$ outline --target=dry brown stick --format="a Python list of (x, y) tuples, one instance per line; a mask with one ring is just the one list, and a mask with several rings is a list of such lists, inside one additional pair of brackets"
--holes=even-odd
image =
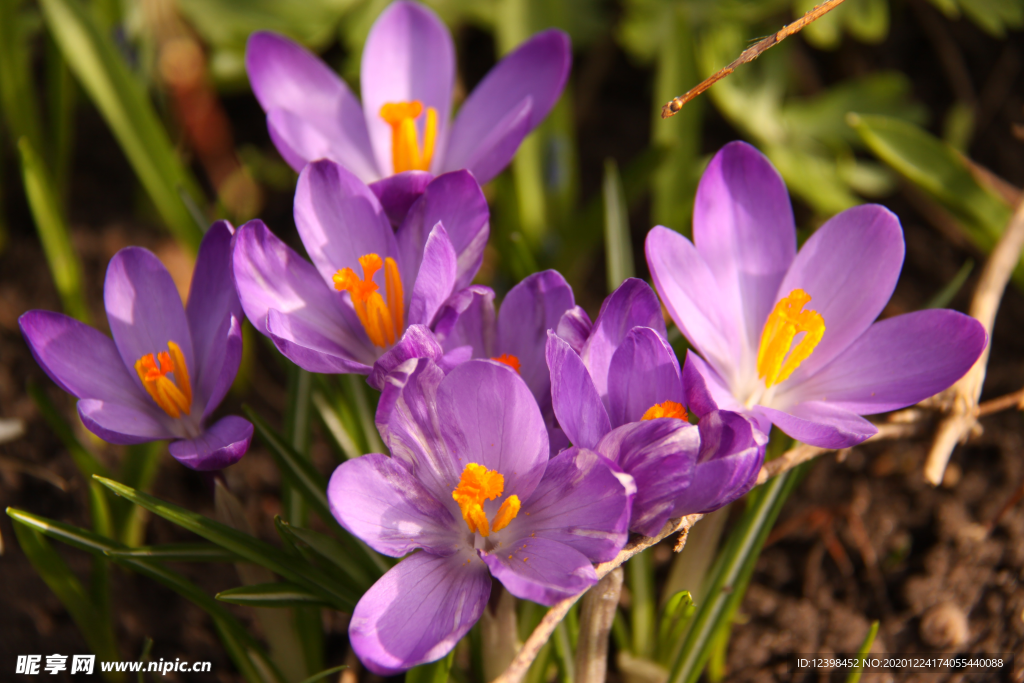
[(969, 311), (970, 315), (981, 322), (989, 336), (985, 349), (967, 374), (951, 387), (953, 398), (949, 413), (938, 426), (933, 444), (924, 468), (925, 479), (936, 487), (941, 483), (950, 457), (955, 446), (964, 439), (977, 422), (978, 403), (986, 372), (991, 344), (991, 335), (996, 315), (1006, 286), (1020, 258), (1024, 243), (1024, 201), (1018, 205), (1013, 216), (985, 264), (980, 276)]
[(995, 398), (980, 404), (977, 409), (976, 416), (979, 417), (991, 414), (1015, 407), (1024, 411), (1024, 389), (999, 397)]
[(801, 30), (806, 26), (841, 4), (845, 0), (827, 0), (805, 13), (801, 18), (785, 26), (777, 32), (761, 40), (744, 50), (737, 59), (708, 78), (681, 96), (675, 98), (662, 107), (661, 118), (667, 118), (679, 112), (684, 105), (704, 92), (712, 85), (734, 71), (740, 65), (753, 61), (768, 49)]

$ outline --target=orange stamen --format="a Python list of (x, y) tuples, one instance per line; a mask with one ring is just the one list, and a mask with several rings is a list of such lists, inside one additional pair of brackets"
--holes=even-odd
[(422, 102), (415, 100), (407, 102), (399, 102), (387, 103), (382, 106), (379, 113), (382, 118), (392, 128), (392, 148), (393, 174), (411, 170), (429, 170), (436, 143), (438, 123), (437, 111), (432, 107), (427, 107), (424, 131), (424, 143), (421, 151), (418, 140), (418, 134), (415, 122), (421, 115), (424, 109)]
[[(180, 348), (174, 341), (168, 341), (169, 352), (159, 352), (154, 358), (154, 354), (148, 354), (138, 359), (134, 367), (146, 391), (162, 410), (173, 418), (179, 418), (182, 413), (189, 415), (191, 411), (192, 393), (186, 361)], [(173, 381), (166, 376), (173, 373)]]
[(674, 418), (688, 421), (688, 414), (684, 407), (679, 403), (672, 401), (665, 401), (665, 402), (652, 405), (644, 414), (641, 418), (641, 421), (663, 418)]
[(468, 463), (464, 469), (458, 486), (453, 490), (452, 497), (457, 502), (470, 533), (479, 533), (484, 537), (488, 537), (492, 531), (499, 531), (509, 524), (518, 514), (521, 503), (516, 495), (511, 496), (503, 502), (494, 518), (493, 529), (489, 525), (482, 504), (487, 500), (494, 500), (502, 495), (504, 487), (504, 476), (477, 463)]
[[(767, 388), (786, 380), (813, 351), (823, 336), (825, 329), (823, 318), (816, 310), (800, 310), (812, 299), (803, 289), (795, 289), (778, 302), (769, 316), (763, 329), (757, 359), (758, 377), (763, 379)], [(806, 334), (793, 348), (794, 338), (801, 332)]]
[(509, 354), (503, 354), (497, 357), (492, 357), (491, 360), (505, 364), (514, 369), (518, 374), (520, 371), (521, 364), (517, 356)]
[[(371, 252), (358, 259), (363, 272), (363, 278), (359, 278), (351, 268), (344, 268), (336, 272), (333, 278), (336, 290), (349, 292), (357, 315), (372, 343), (377, 347), (385, 348), (394, 344), (404, 330), (404, 293), (397, 264), (391, 257), (382, 260), (380, 256)], [(386, 302), (379, 292), (379, 287), (373, 280), (373, 276), (382, 268), (384, 269)]]

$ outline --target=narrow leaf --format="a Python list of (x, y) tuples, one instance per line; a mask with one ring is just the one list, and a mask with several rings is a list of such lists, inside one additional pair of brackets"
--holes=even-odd
[(270, 608), (319, 606), (332, 607), (329, 603), (322, 600), (318, 595), (311, 592), (298, 585), (286, 582), (273, 582), (234, 588), (218, 593), (215, 599), (234, 604)]
[(418, 666), (411, 669), (406, 673), (405, 679), (405, 683), (447, 683), (454, 658), (454, 649), (448, 656), (431, 663)]
[(634, 275), (633, 256), (625, 193), (619, 176), (617, 164), (613, 158), (607, 158), (604, 165), (603, 195), (605, 211), (605, 240), (608, 290), (613, 291), (626, 279)]
[(320, 556), (327, 560), (349, 578), (355, 588), (362, 592), (368, 589), (380, 575), (373, 576), (367, 573), (363, 566), (353, 558), (353, 552), (341, 542), (330, 536), (305, 528), (295, 526), (277, 517), (275, 521), (280, 532), (294, 543), (298, 541), (307, 545)]
[(210, 543), (176, 543), (140, 547), (109, 551), (107, 554), (116, 559), (124, 558), (147, 559), (162, 561), (191, 562), (238, 562), (242, 559), (237, 555), (217, 545)]

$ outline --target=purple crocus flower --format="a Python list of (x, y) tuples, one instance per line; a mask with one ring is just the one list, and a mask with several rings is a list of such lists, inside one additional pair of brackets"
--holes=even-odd
[(312, 372), (370, 374), (369, 382), (379, 389), (384, 375), (406, 359), (422, 357), (440, 358), (443, 352), (429, 328), (451, 293), (468, 285), (480, 266), (488, 234), (489, 209), (479, 186), (467, 170), (444, 174), (430, 181), (396, 233), (375, 194), (347, 169), (324, 159), (307, 165), (299, 176), (293, 215), (312, 265), (272, 234), (260, 220), (242, 226), (236, 239), (233, 263), (235, 280), (245, 313), (259, 331), (272, 339), (279, 350), (297, 365)]
[[(629, 278), (606, 299), (592, 328), (584, 312), (572, 310), (559, 327), (559, 334), (549, 333), (546, 356), (551, 372), (553, 409), (560, 425), (573, 445), (594, 450), (612, 460), (636, 479), (637, 490), (630, 529), (650, 537), (658, 533), (669, 518), (715, 510), (745, 494), (753, 485), (764, 458), (767, 438), (738, 413), (718, 410), (699, 375), (683, 376), (674, 352), (666, 340), (665, 325), (657, 298), (646, 282)], [(685, 405), (690, 407), (700, 422), (690, 425)]]
[(632, 478), (594, 451), (574, 447), (551, 459), (544, 423), (531, 392), (519, 376), (504, 365), (490, 361), (469, 361), (446, 373), (428, 359), (410, 360), (387, 379), (378, 413), (378, 427), (393, 456), (371, 454), (345, 462), (333, 473), (328, 491), (332, 512), (345, 528), (385, 555), (405, 558), (383, 576), (359, 601), (352, 615), (348, 634), (354, 650), (368, 669), (384, 676), (444, 657), (480, 617), (490, 595), (492, 575), (516, 596), (548, 605), (586, 589), (598, 580), (592, 562), (611, 560), (625, 543), (634, 484)]
[(698, 187), (693, 220), (694, 243), (665, 227), (653, 227), (646, 241), (647, 258), (657, 290), (677, 325), (700, 355), (690, 352), (685, 363), (703, 376), (717, 405), (752, 417), (766, 433), (772, 423), (799, 441), (826, 448), (842, 448), (857, 444), (877, 432), (862, 416), (906, 407), (947, 388), (970, 368), (985, 346), (986, 332), (976, 320), (951, 310), (924, 310), (874, 322), (891, 296), (904, 259), (904, 242), (899, 219), (881, 205), (862, 205), (839, 213), (816, 231), (797, 253), (793, 214), (784, 183), (766, 158), (746, 143), (734, 142), (723, 148), (710, 163)]
[(187, 467), (202, 471), (222, 469), (240, 459), (249, 446), (254, 427), (239, 416), (226, 416), (207, 428), (204, 424), (229, 390), (238, 369), (242, 353), (241, 309), (230, 274), (232, 227), (224, 221), (213, 224), (201, 243), (185, 308), (169, 273), (152, 252), (135, 246), (122, 249), (109, 261), (104, 288), (104, 303), (113, 340), (93, 328), (60, 313), (37, 310), (26, 312), (18, 321), (36, 361), (61, 388), (77, 397), (79, 415), (87, 428), (101, 438), (115, 444), (135, 444), (171, 438), (170, 454)]
[(466, 168), (484, 185), (507, 166), (525, 136), (545, 118), (562, 93), (572, 61), (569, 37), (557, 29), (541, 32), (500, 61), (466, 99), (453, 123), (449, 123), (455, 77), (454, 47), (449, 31), (432, 11), (415, 2), (395, 2), (380, 14), (367, 37), (361, 64), (362, 105), (328, 66), (299, 45), (275, 33), (257, 32), (250, 37), (246, 52), (246, 65), (253, 91), (266, 113), (271, 138), (286, 161), (297, 171), (313, 160), (325, 158), (341, 163), (376, 192), (396, 226), (433, 175)]

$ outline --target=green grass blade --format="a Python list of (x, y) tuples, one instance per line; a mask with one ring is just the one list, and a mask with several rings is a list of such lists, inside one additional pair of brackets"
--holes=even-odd
[[(879, 629), (879, 621), (875, 620), (871, 624), (867, 635), (861, 645), (857, 654), (858, 660), (862, 661), (869, 653)], [(859, 683), (863, 670), (863, 666), (856, 666), (850, 673), (847, 679), (847, 683)]]
[(924, 309), (945, 308), (959, 292), (966, 282), (974, 267), (974, 260), (968, 259), (950, 282), (945, 285), (939, 292), (922, 307)]
[(175, 153), (172, 143), (144, 89), (134, 77), (115, 47), (114, 41), (104, 34), (92, 16), (78, 0), (40, 0), (46, 25), (75, 76), (106, 121), (150, 197), (169, 228), (182, 243), (194, 253), (198, 248), (202, 235), (178, 194), (178, 188), (183, 187), (194, 199), (202, 196), (196, 183)]
[(242, 586), (220, 592), (215, 596), (217, 600), (234, 604), (256, 607), (272, 608), (321, 606), (330, 607), (331, 605), (322, 600), (319, 595), (313, 593), (298, 585), (287, 582), (274, 582), (270, 583)]
[(634, 276), (633, 255), (625, 193), (619, 176), (617, 164), (613, 158), (607, 158), (604, 165), (603, 195), (605, 211), (605, 244), (607, 271), (607, 284), (609, 292), (614, 290), (626, 279)]
[(107, 554), (114, 558), (135, 559), (146, 559), (160, 561), (191, 562), (238, 562), (242, 560), (239, 556), (215, 544), (209, 543), (176, 543), (151, 546), (144, 546), (119, 550), (110, 550)]
[(16, 140), (24, 136), (30, 140), (33, 147), (39, 148), (44, 144), (36, 95), (32, 87), (33, 77), (31, 66), (32, 56), (29, 39), (24, 30), (25, 23), (19, 17), (20, 0), (0, 0), (0, 108), (12, 138)]
[(631, 596), (630, 616), (633, 639), (633, 656), (646, 659), (652, 658), (656, 644), (656, 634), (655, 617), (656, 609), (654, 583), (654, 570), (650, 550), (636, 555), (627, 562), (626, 573)]
[(406, 672), (405, 683), (446, 683), (454, 660), (454, 650), (447, 656), (434, 662), (415, 667)]
[(310, 547), (315, 553), (329, 562), (346, 576), (359, 591), (365, 592), (381, 574), (370, 574), (353, 556), (353, 551), (341, 542), (330, 536), (308, 529), (292, 525), (278, 517), (275, 522), (279, 531), (293, 543), (300, 542)]
[(302, 681), (302, 683), (315, 683), (333, 674), (348, 668), (347, 665), (340, 665), (319, 672)]

